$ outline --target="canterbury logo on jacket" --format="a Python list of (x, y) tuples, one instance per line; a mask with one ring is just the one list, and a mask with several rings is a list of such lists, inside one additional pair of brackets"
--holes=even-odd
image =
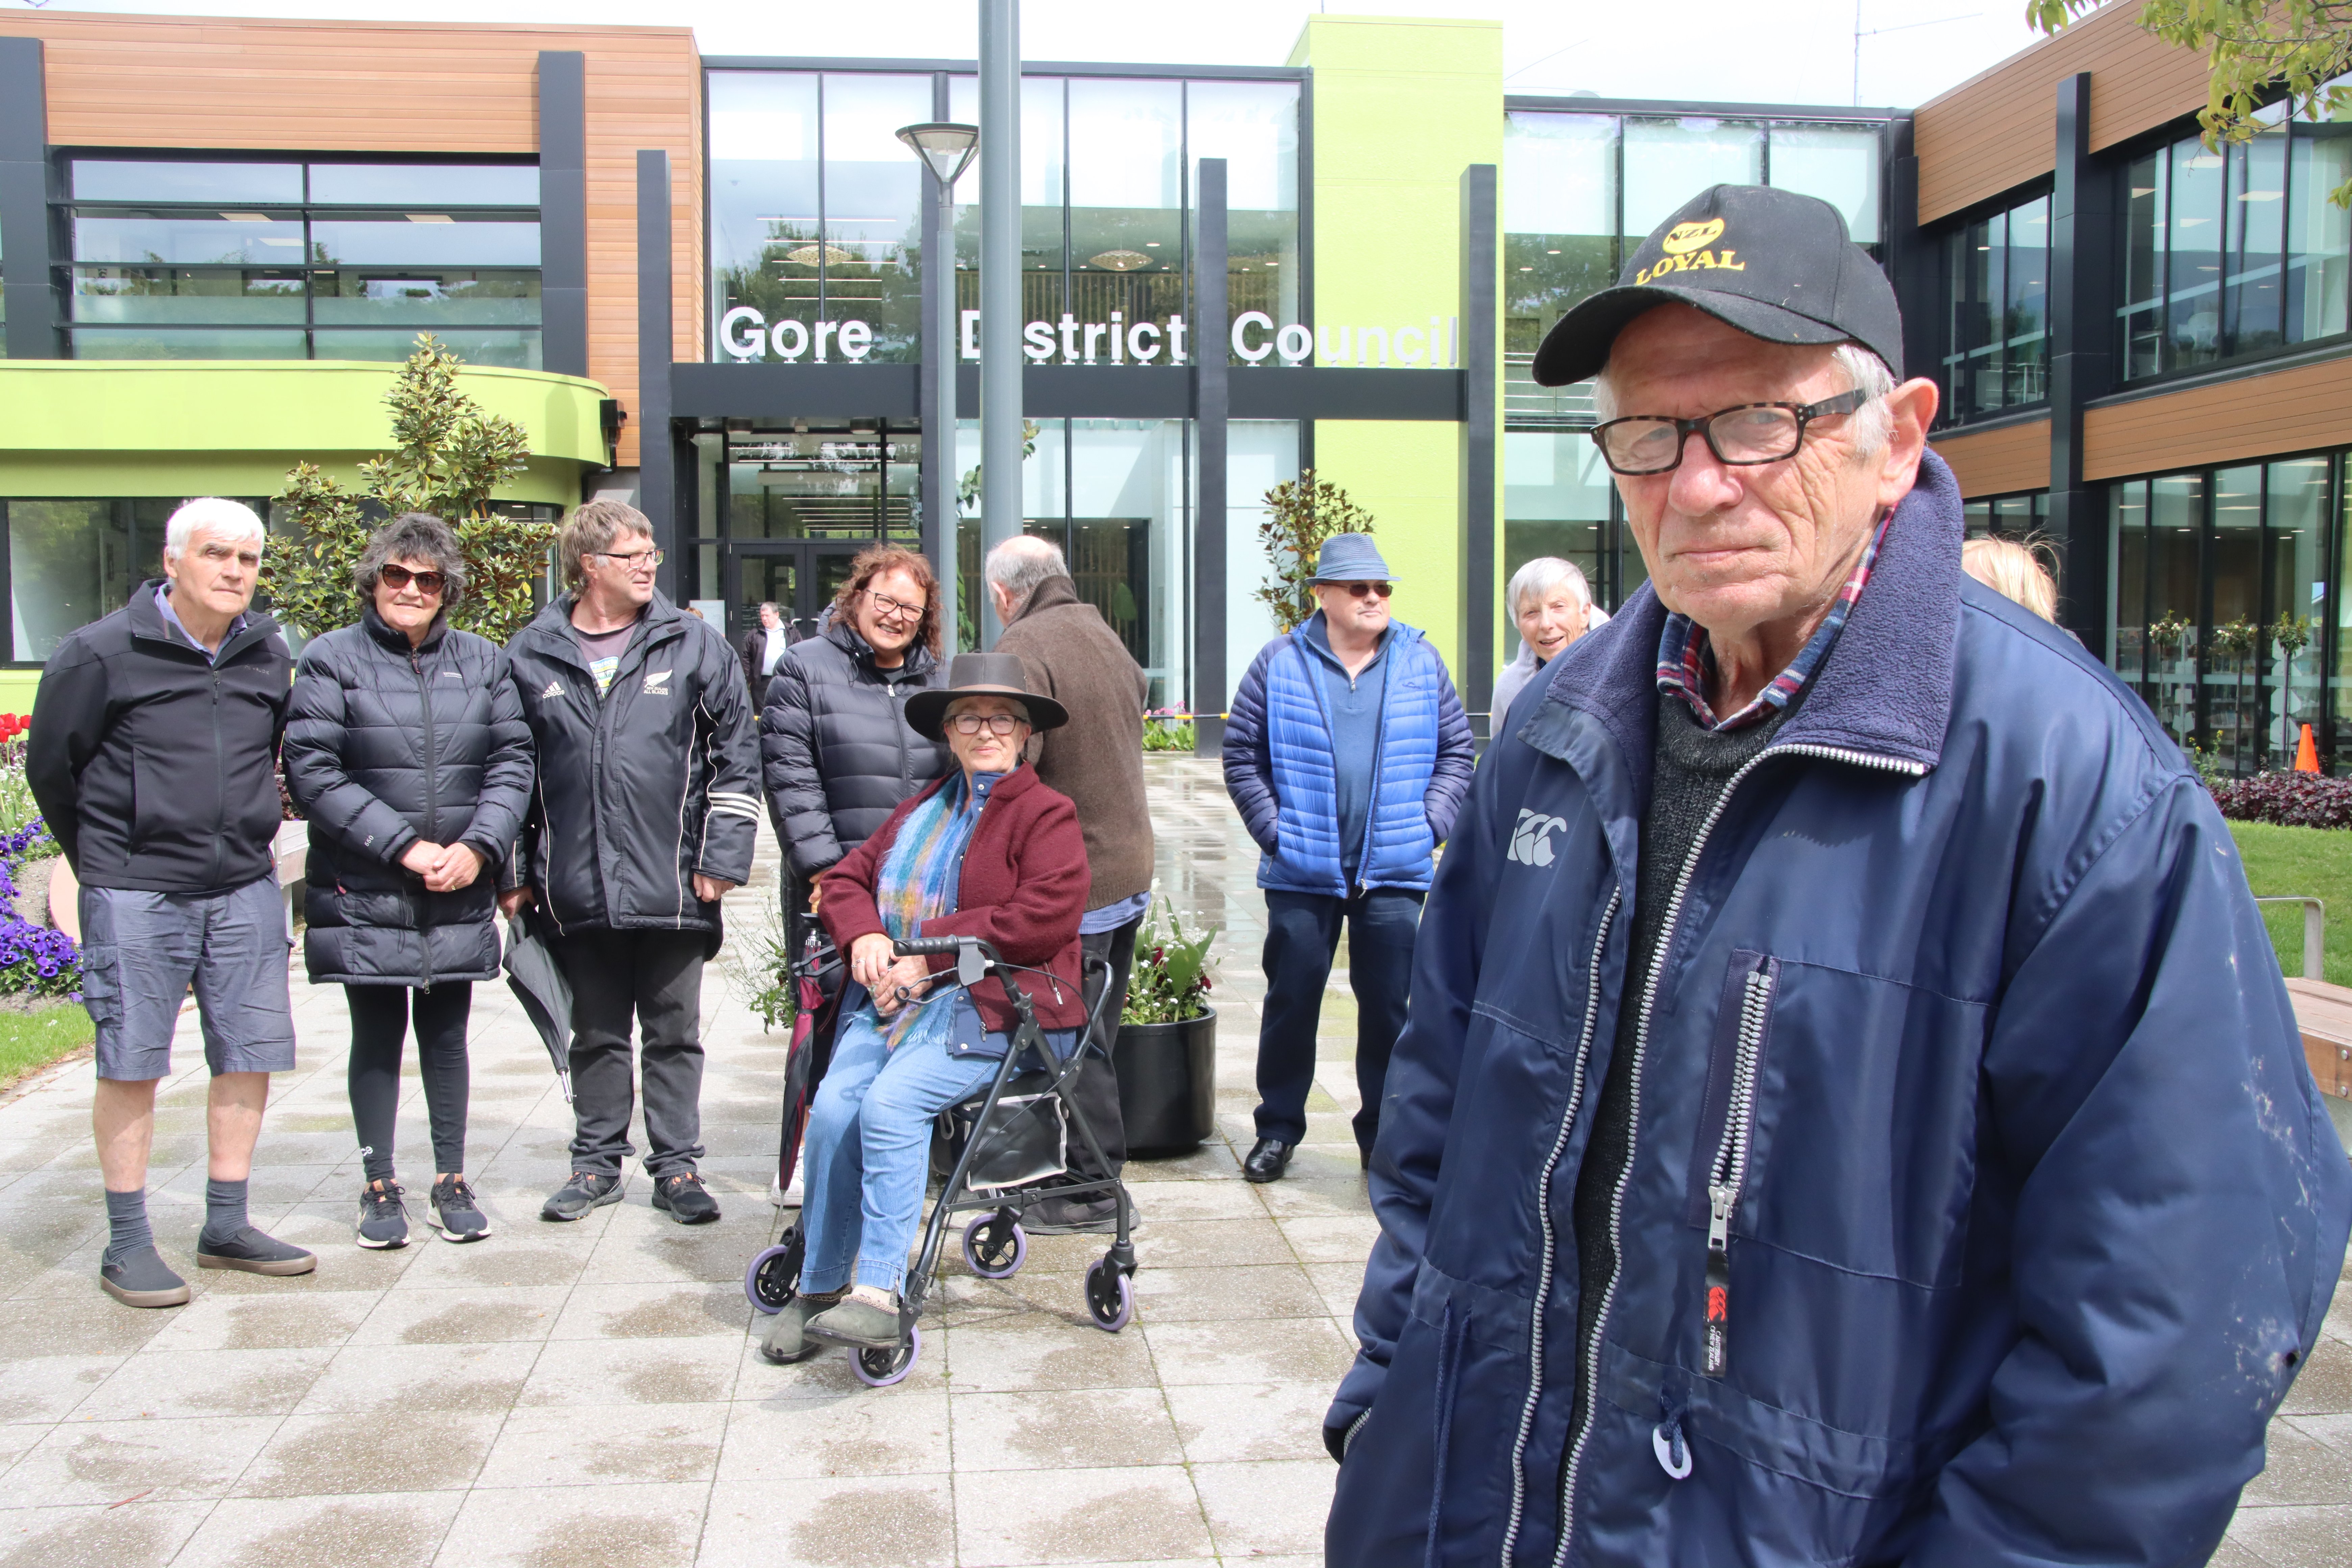
[[(1270, 641), (1253, 662), (1234, 700), (1222, 751), (1226, 786), (1246, 829), (1264, 852), (1256, 882), (1262, 888), (1346, 898), (1338, 806), (1337, 763), (1320, 673), (1312, 661), (1331, 658), (1301, 630)], [(1475, 765), (1471, 730), (1443, 661), (1418, 629), (1392, 621), (1381, 657), (1386, 666), (1366, 842), (1359, 850), (1357, 881), (1360, 887), (1421, 889), (1429, 887), (1433, 851), (1449, 834)]]
[(602, 696), (569, 619), (574, 597), (567, 593), (543, 610), (508, 647), (509, 675), (536, 742), (537, 766), (528, 818), (517, 851), (520, 881), (538, 889), (545, 914), (559, 933), (580, 930), (681, 929), (719, 933), (719, 906), (697, 900), (691, 880), (697, 872), (740, 885), (749, 877), (761, 807), (754, 734), (739, 658), (718, 631), (655, 595)]

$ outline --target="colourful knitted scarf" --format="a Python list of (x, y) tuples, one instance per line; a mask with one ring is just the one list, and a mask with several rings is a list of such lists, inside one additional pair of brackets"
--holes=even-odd
[[(990, 790), (1003, 774), (979, 774), (977, 790), (970, 790), (960, 773), (908, 816), (885, 856), (877, 880), (876, 901), (886, 932), (896, 940), (919, 934), (925, 921), (954, 910), (962, 857)], [(930, 998), (909, 1004), (887, 1019), (875, 1008), (876, 1027), (892, 1051), (911, 1040), (924, 1044), (948, 1027), (954, 990), (941, 986)]]

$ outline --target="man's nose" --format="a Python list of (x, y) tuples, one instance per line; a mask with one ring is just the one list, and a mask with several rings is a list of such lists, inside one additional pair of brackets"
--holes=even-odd
[(1718, 459), (1699, 431), (1693, 431), (1685, 437), (1681, 463), (1669, 474), (1668, 500), (1675, 510), (1691, 515), (1715, 510), (1738, 495), (1739, 489), (1728, 468)]

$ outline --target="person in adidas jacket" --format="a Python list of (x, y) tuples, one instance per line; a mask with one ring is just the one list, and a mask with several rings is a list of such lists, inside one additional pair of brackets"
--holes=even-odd
[(509, 674), (537, 745), (537, 782), (501, 908), (530, 906), (573, 990), (571, 1065), (576, 1121), (571, 1179), (546, 1202), (542, 1217), (570, 1221), (618, 1198), (633, 1106), (630, 1017), (639, 1022), (652, 1203), (684, 1225), (716, 1220), (719, 1209), (698, 1177), (701, 968), (720, 944), (720, 897), (749, 877), (761, 808), (753, 723), (738, 657), (717, 628), (680, 612), (654, 587), (660, 555), (645, 516), (622, 502), (597, 500), (580, 507), (558, 536), (558, 556), (570, 588), (509, 644)]
[(1380, 1227), (1354, 1320), (1361, 1347), (1324, 1427), (1340, 1467), (1325, 1542), (1331, 1564), (1930, 1568), (2205, 1563), (2263, 1458), (2266, 1423), (2319, 1338), (2352, 1218), (2352, 1173), (2305, 1068), (2286, 991), (2226, 824), (2146, 706), (2070, 637), (1962, 575), (1963, 506), (1950, 471), (1924, 446), (1937, 388), (1899, 377), (1901, 331), (1890, 287), (1826, 203), (1762, 187), (1718, 187), (1668, 219), (1628, 264), (1628, 283), (1715, 239), (1743, 264), (1603, 292), (1571, 353), (1538, 352), (1540, 383), (1601, 378), (1601, 437), (1651, 581), (1514, 702), (1475, 779), (1432, 888), (1369, 1184)]

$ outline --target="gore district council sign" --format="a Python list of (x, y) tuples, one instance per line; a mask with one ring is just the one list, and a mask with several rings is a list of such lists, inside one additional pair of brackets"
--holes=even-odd
[[(1432, 315), (1427, 325), (1310, 327), (1301, 322), (1279, 326), (1263, 311), (1250, 310), (1234, 319), (1229, 337), (1234, 354), (1253, 364), (1276, 356), (1283, 364), (1298, 365), (1312, 356), (1321, 366), (1459, 368), (1458, 317)], [(1057, 321), (1031, 321), (1023, 329), (1023, 353), (1034, 363), (1138, 365), (1188, 363), (1191, 348), (1185, 318), (1171, 314), (1163, 325), (1150, 321), (1128, 321), (1115, 310), (1105, 322), (1083, 322), (1066, 311)], [(740, 363), (772, 354), (785, 363), (859, 363), (870, 353), (875, 339), (870, 324), (861, 320), (802, 321), (789, 319), (770, 324), (759, 310), (742, 305), (726, 311), (719, 321), (719, 347)], [(975, 363), (980, 357), (978, 310), (961, 312), (961, 356)]]

